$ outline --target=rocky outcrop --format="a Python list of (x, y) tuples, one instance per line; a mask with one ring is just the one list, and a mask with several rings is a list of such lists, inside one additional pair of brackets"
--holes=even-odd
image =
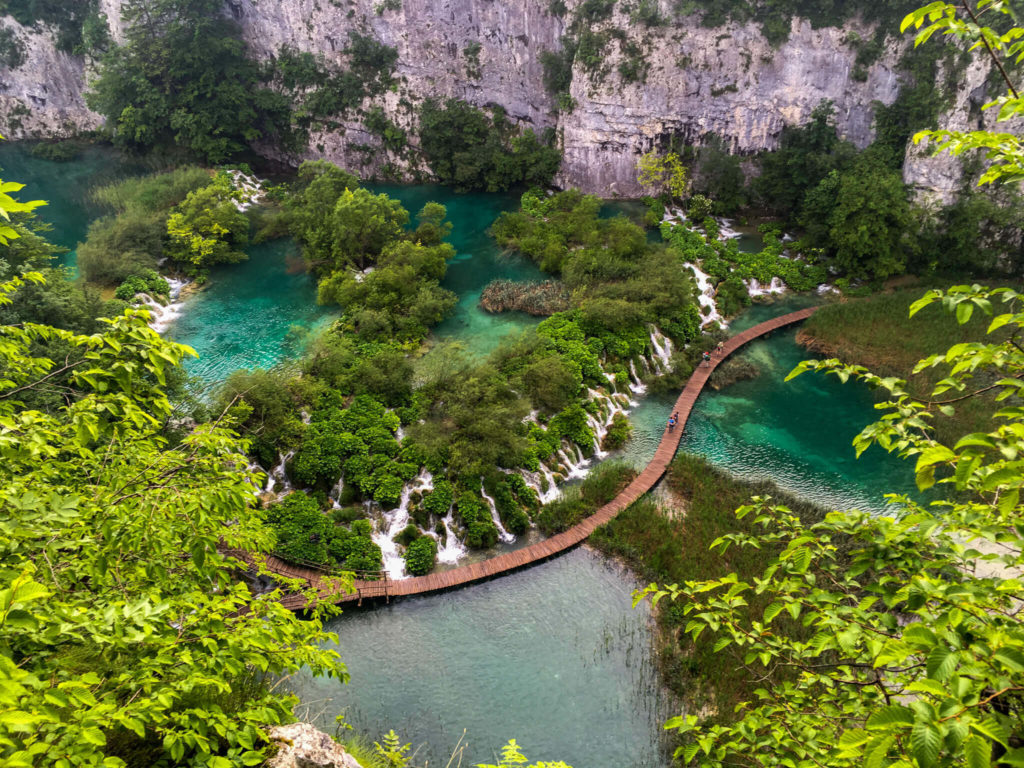
[(0, 28), (12, 29), (22, 44), (25, 52), (25, 61), (16, 70), (0, 66), (0, 134), (9, 139), (37, 137), (67, 137), (85, 130), (97, 129), (102, 123), (102, 118), (86, 108), (83, 95), (86, 85), (85, 64), (82, 58), (69, 55), (56, 49), (50, 31), (26, 29), (9, 17), (0, 17)]
[[(788, 42), (773, 49), (755, 24), (734, 24), (707, 29), (691, 18), (648, 27), (629, 21), (627, 3), (618, 3), (611, 17), (594, 28), (624, 32), (606, 46), (598, 74), (574, 63), (571, 91), (575, 109), (559, 113), (543, 82), (542, 53), (560, 48), (566, 22), (581, 0), (570, 0), (565, 18), (553, 15), (546, 0), (225, 0), (225, 12), (237, 20), (253, 56), (270, 60), (284, 46), (323, 55), (328, 63), (345, 66), (344, 49), (353, 30), (370, 35), (398, 50), (397, 87), (374, 100), (399, 127), (414, 128), (417, 104), (425, 97), (455, 97), (479, 106), (498, 104), (519, 124), (537, 129), (556, 128), (565, 152), (558, 183), (608, 197), (639, 196), (635, 166), (639, 154), (666, 145), (673, 136), (695, 144), (717, 134), (737, 153), (748, 154), (776, 147), (784, 126), (804, 123), (822, 98), (834, 101), (840, 134), (862, 148), (873, 140), (873, 103), (891, 103), (899, 92), (898, 60), (909, 39), (894, 37), (873, 65), (857, 71), (854, 39), (869, 39), (873, 30), (861, 24), (815, 30), (804, 20), (794, 18)], [(69, 133), (74, 127), (95, 128), (100, 119), (83, 105), (83, 62), (55, 51), (47, 36), (21, 31), (30, 42), (29, 62), (13, 72), (0, 69), (0, 127), (14, 136)], [(293, 162), (320, 156), (369, 176), (387, 166), (410, 172), (409, 156), (386, 152), (354, 113), (339, 119), (335, 128), (315, 134), (301, 157), (282, 157), (273, 146), (260, 147), (266, 154)], [(962, 170), (955, 159), (926, 157), (918, 150), (909, 150), (905, 179), (923, 194), (946, 200), (959, 183)], [(961, 127), (976, 123), (988, 66), (978, 61), (970, 67), (944, 124)], [(617, 70), (629, 47), (640, 50), (647, 70), (643, 82), (626, 82)], [(100, 0), (116, 39), (122, 33), (118, 0)], [(663, 18), (671, 19), (670, 0), (661, 0)]]
[(346, 750), (327, 735), (309, 724), (300, 722), (268, 729), (268, 734), (277, 751), (265, 764), (265, 768), (363, 768)]

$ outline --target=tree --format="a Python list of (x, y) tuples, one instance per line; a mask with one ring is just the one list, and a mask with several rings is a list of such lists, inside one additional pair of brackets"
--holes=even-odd
[(845, 171), (832, 171), (805, 198), (801, 221), (817, 244), (834, 250), (836, 264), (849, 274), (864, 278), (881, 279), (903, 272), (912, 243), (907, 235), (912, 224), (908, 193), (900, 174), (886, 166), (884, 162), (872, 152), (865, 152)]
[[(264, 726), (289, 721), (294, 698), (272, 692), (262, 682), (308, 666), (317, 673), (346, 676), (335, 654), (317, 646), (331, 637), (321, 629), (322, 607), (307, 621), (300, 620), (273, 598), (256, 600), (234, 575), (247, 567), (228, 551), (269, 551), (273, 541), (255, 513), (255, 476), (245, 470), (244, 446), (224, 423), (198, 425), (172, 448), (161, 434), (171, 410), (162, 382), (190, 349), (164, 340), (146, 326), (147, 313), (130, 310), (106, 323), (107, 330), (89, 337), (34, 324), (0, 327), (0, 505), (5, 511), (0, 534), (0, 761), (7, 765), (110, 766), (124, 763), (220, 766), (259, 764), (266, 753)], [(21, 400), (60, 381), (67, 376), (63, 405), (49, 414), (30, 409)], [(57, 339), (80, 352), (68, 362), (39, 357), (36, 345)], [(23, 282), (40, 279), (31, 274), (0, 285), (0, 303), (6, 303)]]
[(99, 74), (86, 98), (90, 108), (104, 115), (115, 130), (115, 140), (122, 145), (144, 148), (182, 147), (208, 162), (219, 164), (245, 148), (250, 142), (271, 136), (289, 138), (291, 113), (286, 97), (263, 86), (258, 64), (247, 58), (237, 25), (223, 12), (221, 0), (129, 0), (124, 5), (125, 43), (110, 50), (102, 59)]
[(681, 159), (674, 151), (662, 156), (658, 154), (653, 150), (641, 156), (636, 166), (639, 172), (638, 181), (641, 186), (653, 188), (656, 195), (668, 195), (669, 202), (682, 200), (686, 192), (688, 181), (687, 169), (683, 164)]
[(240, 249), (248, 243), (249, 221), (237, 206), (238, 195), (226, 173), (221, 173), (207, 186), (189, 193), (183, 202), (174, 208), (167, 220), (166, 227), (169, 241), (166, 252), (173, 260), (202, 269), (217, 263), (234, 263), (248, 258)]
[(366, 189), (360, 188), (353, 190), (346, 188), (336, 202), (330, 221), (333, 240), (332, 258), (334, 270), (354, 266), (361, 270), (375, 261), (387, 244), (400, 236), (409, 221), (409, 215), (399, 201), (389, 198), (386, 194), (374, 195)]

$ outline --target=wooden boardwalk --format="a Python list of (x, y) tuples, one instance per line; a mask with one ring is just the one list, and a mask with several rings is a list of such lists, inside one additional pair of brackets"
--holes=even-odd
[[(475, 563), (436, 573), (401, 580), (355, 581), (353, 593), (338, 592), (322, 581), (323, 574), (316, 570), (288, 564), (273, 556), (267, 557), (267, 565), (271, 572), (287, 577), (304, 579), (319, 592), (319, 600), (329, 600), (334, 603), (414, 595), (449, 589), (489, 578), (539, 562), (572, 548), (584, 541), (595, 529), (613, 519), (618, 513), (643, 496), (661, 479), (675, 455), (687, 420), (697, 399), (711, 374), (720, 362), (750, 341), (783, 327), (803, 321), (815, 312), (815, 306), (761, 323), (727, 340), (721, 353), (714, 353), (710, 365), (700, 365), (690, 377), (675, 404), (674, 411), (679, 413), (679, 423), (671, 433), (666, 428), (653, 458), (643, 471), (617, 496), (588, 518), (566, 531), (524, 548)], [(292, 610), (304, 610), (309, 604), (303, 595), (287, 595), (281, 603)]]

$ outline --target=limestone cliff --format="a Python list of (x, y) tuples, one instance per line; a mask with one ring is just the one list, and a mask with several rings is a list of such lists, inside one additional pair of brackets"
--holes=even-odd
[[(575, 108), (561, 113), (543, 85), (542, 52), (559, 49), (566, 22), (579, 0), (571, 0), (565, 18), (551, 14), (546, 0), (226, 0), (225, 11), (237, 20), (253, 55), (266, 60), (286, 45), (323, 55), (329, 63), (344, 65), (344, 47), (353, 29), (398, 49), (397, 88), (375, 100), (397, 124), (407, 128), (415, 123), (415, 105), (425, 97), (456, 97), (476, 105), (499, 104), (518, 123), (538, 129), (556, 127), (565, 151), (558, 183), (604, 196), (637, 196), (635, 163), (639, 154), (677, 135), (694, 144), (715, 133), (741, 154), (775, 147), (784, 126), (803, 123), (822, 98), (835, 102), (839, 133), (863, 148), (873, 139), (873, 102), (891, 103), (900, 91), (896, 66), (907, 40), (893, 38), (877, 61), (855, 76), (856, 49), (848, 43), (851, 31), (866, 39), (872, 31), (857, 24), (815, 30), (805, 21), (794, 18), (788, 42), (774, 49), (753, 24), (704, 29), (692, 19), (662, 26), (637, 26), (618, 8), (598, 26), (627, 32), (607, 46), (602, 73), (586, 72), (580, 62), (574, 63), (571, 90)], [(21, 30), (30, 50), (27, 63), (13, 72), (0, 67), (0, 130), (14, 137), (61, 134), (98, 125), (100, 119), (83, 105), (84, 62), (55, 50), (47, 35)], [(314, 134), (304, 157), (324, 157), (369, 176), (386, 165), (408, 170), (410, 163), (383, 150), (367, 153), (365, 147), (379, 145), (354, 114), (338, 119), (339, 128)], [(925, 158), (913, 150), (906, 168), (906, 180), (923, 192), (945, 199), (960, 183), (960, 166), (949, 158)], [(975, 119), (987, 68), (981, 63), (968, 68), (954, 108), (943, 123), (957, 125)], [(628, 45), (640, 50), (648, 68), (643, 82), (626, 83), (616, 69)], [(117, 19), (120, 0), (100, 0), (109, 19)], [(662, 0), (662, 14), (669, 16), (668, 0)], [(111, 24), (117, 38), (120, 24)]]

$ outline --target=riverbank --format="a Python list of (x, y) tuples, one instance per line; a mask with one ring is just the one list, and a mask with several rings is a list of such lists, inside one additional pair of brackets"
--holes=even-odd
[[(985, 335), (991, 317), (977, 310), (967, 323), (960, 325), (952, 314), (936, 303), (909, 317), (910, 305), (925, 294), (929, 287), (922, 285), (879, 294), (866, 298), (834, 303), (824, 306), (804, 324), (797, 336), (797, 342), (822, 357), (837, 358), (848, 364), (862, 365), (882, 376), (895, 376), (906, 380), (908, 390), (914, 397), (927, 398), (938, 382), (949, 374), (946, 366), (928, 367), (915, 373), (915, 367), (919, 361), (933, 354), (942, 353), (954, 344), (978, 341), (997, 341), (1000, 334)], [(968, 433), (988, 429), (992, 407), (991, 399), (982, 396), (957, 403), (952, 416), (943, 415), (934, 409), (936, 433), (939, 440), (946, 442)], [(979, 389), (986, 382), (978, 381)]]
[[(769, 496), (788, 507), (808, 525), (823, 519), (827, 510), (781, 491), (773, 483), (741, 481), (697, 456), (681, 453), (673, 462), (665, 478), (666, 494), (660, 502), (645, 497), (619, 514), (615, 519), (595, 531), (588, 543), (606, 556), (625, 562), (641, 581), (668, 584), (713, 579), (735, 571), (742, 581), (759, 576), (774, 553), (766, 549), (755, 550), (732, 547), (724, 555), (710, 550), (711, 543), (723, 535), (754, 530), (750, 520), (738, 520), (733, 512), (756, 495)], [(683, 702), (688, 712), (697, 712), (714, 719), (727, 719), (736, 704), (747, 697), (752, 682), (734, 648), (716, 652), (712, 640), (703, 636), (697, 645), (683, 631), (688, 619), (682, 612), (682, 605), (663, 601), (656, 612), (657, 632), (657, 661), (663, 682), (671, 694)], [(749, 615), (760, 618), (766, 603), (751, 595)]]

